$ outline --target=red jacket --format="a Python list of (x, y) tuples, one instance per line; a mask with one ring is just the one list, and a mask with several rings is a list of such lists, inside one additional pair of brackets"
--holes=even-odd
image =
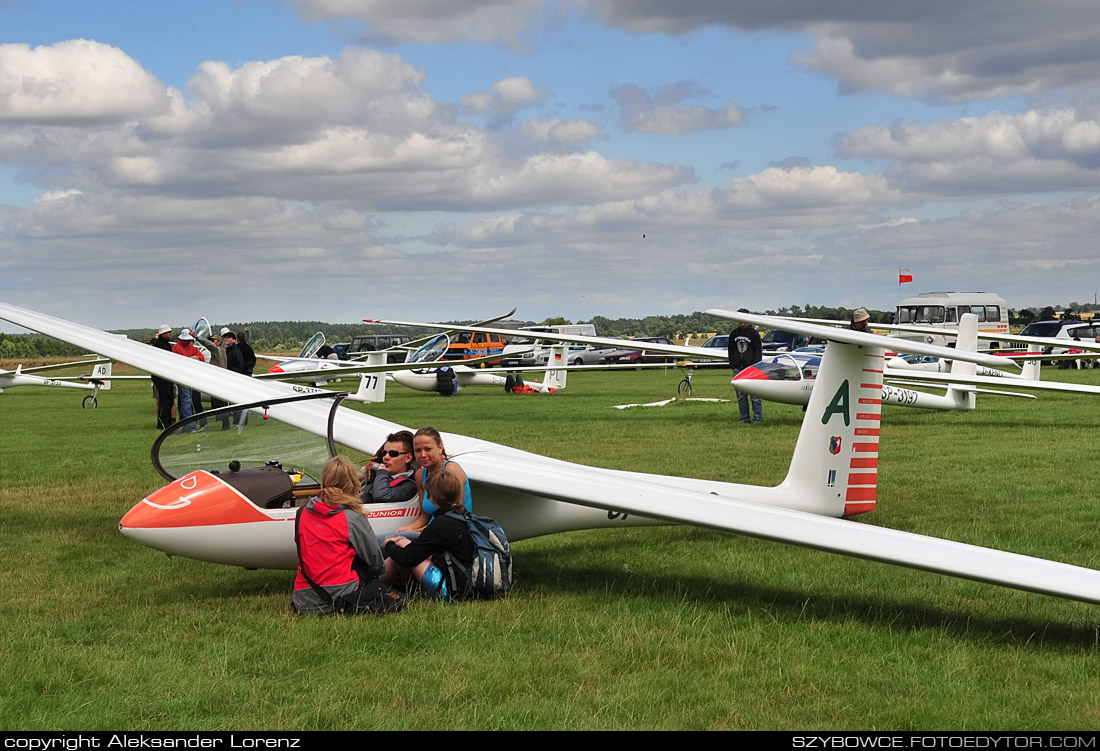
[(303, 567), (316, 584), (334, 597), (350, 594), (367, 582), (384, 572), (385, 566), (376, 535), (366, 517), (346, 506), (331, 506), (314, 499), (302, 510), (298, 528), (299, 564), (294, 586), (293, 601), (297, 612), (322, 613), (331, 611), (332, 605), (314, 591), (302, 573)]
[(191, 358), (197, 358), (201, 363), (206, 361), (201, 351), (197, 348), (192, 340), (179, 340), (172, 348), (172, 352)]

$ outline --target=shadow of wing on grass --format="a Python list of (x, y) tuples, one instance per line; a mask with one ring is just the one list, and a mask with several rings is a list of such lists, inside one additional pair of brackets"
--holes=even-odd
[[(987, 613), (990, 607), (1019, 609), (1020, 603), (994, 604), (954, 594), (941, 595), (943, 601), (952, 600), (951, 607), (928, 603), (927, 590), (915, 590), (910, 602), (878, 584), (858, 594), (851, 594), (852, 583), (829, 590), (839, 574), (829, 574), (823, 566), (795, 578), (807, 582), (805, 587), (780, 583), (769, 585), (742, 572), (730, 572), (719, 560), (709, 567), (714, 573), (665, 573), (678, 556), (690, 555), (692, 545), (720, 540), (746, 540), (716, 531), (665, 527), (664, 550), (655, 556), (651, 550), (641, 554), (626, 540), (617, 541), (608, 535), (593, 539), (560, 535), (557, 549), (518, 550), (514, 590), (521, 597), (525, 591), (570, 592), (585, 596), (636, 598), (665, 603), (686, 603), (728, 612), (760, 611), (776, 621), (851, 623), (899, 632), (937, 628), (961, 640), (984, 643), (1037, 645), (1061, 652), (1095, 651), (1098, 637), (1091, 606), (974, 582), (975, 587), (991, 587), (1029, 600), (1025, 607), (1034, 608), (1038, 616)], [(1056, 605), (1049, 620), (1042, 619), (1043, 600)], [(937, 573), (912, 571), (912, 575), (945, 578)], [(821, 573), (822, 585), (806, 580)], [(884, 564), (858, 561), (873, 567)], [(603, 562), (593, 561), (593, 553)]]

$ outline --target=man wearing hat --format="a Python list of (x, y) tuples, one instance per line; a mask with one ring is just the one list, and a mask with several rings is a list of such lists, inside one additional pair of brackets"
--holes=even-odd
[[(154, 375), (151, 378), (153, 386), (154, 396), (157, 407), (157, 428), (163, 430), (174, 424), (173, 412), (175, 397), (175, 386), (172, 382)], [(167, 352), (172, 352), (171, 336), (172, 332), (170, 325), (164, 324), (157, 328), (156, 334), (148, 343)]]
[[(220, 333), (214, 334), (208, 339), (196, 335), (197, 341), (207, 348), (210, 354), (210, 363), (216, 367), (227, 368), (226, 346), (224, 338), (229, 329), (223, 326)], [(226, 402), (211, 396), (211, 408), (216, 409), (226, 406)], [(222, 424), (222, 430), (228, 429), (229, 416), (223, 414), (217, 418)]]
[(869, 333), (870, 329), (869, 326), (870, 316), (868, 312), (865, 308), (860, 307), (853, 312), (852, 321), (850, 328), (853, 330)]
[[(201, 400), (201, 394), (199, 395), (198, 404), (195, 404), (195, 396), (197, 392), (183, 385), (177, 385), (177, 391), (179, 398), (179, 414), (181, 419), (185, 419), (195, 414), (202, 411)], [(176, 344), (171, 348), (174, 353), (205, 363), (205, 359), (201, 352), (195, 345), (195, 340), (189, 329), (183, 329)]]

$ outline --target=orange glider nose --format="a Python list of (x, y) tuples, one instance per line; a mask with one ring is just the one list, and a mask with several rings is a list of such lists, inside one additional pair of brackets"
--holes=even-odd
[(119, 522), (122, 529), (188, 527), (266, 521), (271, 519), (233, 488), (206, 471), (195, 471), (152, 493), (132, 508)]

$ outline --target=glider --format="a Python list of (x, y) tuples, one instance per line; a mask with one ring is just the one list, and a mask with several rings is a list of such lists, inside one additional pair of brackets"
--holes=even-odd
[[(1029, 360), (1020, 374), (961, 361), (957, 356), (939, 357), (927, 355), (888, 358), (884, 365), (883, 403), (919, 408), (947, 411), (969, 411), (976, 407), (975, 393), (983, 393), (1030, 398), (1034, 395), (981, 387), (997, 386), (1100, 395), (1100, 387), (1096, 386), (1039, 381), (1039, 364)], [(822, 358), (820, 354), (795, 352), (774, 355), (735, 374), (731, 382), (737, 390), (764, 400), (799, 405), (808, 404)], [(956, 352), (975, 352), (977, 344), (977, 318), (972, 314), (963, 314), (960, 321)], [(907, 385), (930, 386), (934, 388), (946, 388), (946, 394), (934, 394), (903, 387)]]
[[(636, 524), (673, 523), (696, 525), (1042, 593), (1100, 604), (1100, 571), (839, 519), (875, 509), (884, 350), (880, 336), (830, 329), (831, 336), (785, 480), (773, 488), (613, 470), (578, 465), (455, 434), (443, 435), (449, 451), (458, 456), (471, 482), (478, 511), (496, 517), (514, 540), (574, 529)], [(294, 568), (293, 508), (262, 509), (245, 494), (205, 469), (186, 473), (136, 504), (119, 523), (123, 534), (165, 552), (248, 567)], [(72, 343), (231, 402), (247, 402), (285, 424), (331, 438), (330, 451), (338, 444), (369, 454), (399, 425), (315, 399), (288, 401), (286, 384), (260, 382), (67, 321), (0, 303), (0, 318)], [(398, 524), (402, 509), (376, 511), (377, 529), (384, 534)], [(928, 353), (984, 363), (987, 356), (933, 347)], [(768, 327), (776, 319), (748, 314), (707, 312)], [(275, 433), (265, 454), (293, 442), (293, 437)], [(390, 526), (384, 523), (386, 512), (397, 518)], [(268, 473), (293, 475), (285, 469), (273, 468)], [(232, 465), (219, 471), (235, 474)], [(237, 475), (251, 468), (238, 466)]]
[[(13, 371), (0, 369), (0, 394), (3, 390), (21, 386), (60, 387), (90, 390), (93, 392), (82, 399), (82, 407), (98, 407), (97, 396), (101, 390), (110, 390), (111, 372), (111, 361), (102, 358), (34, 367), (25, 369), (20, 365)], [(37, 374), (44, 372), (93, 364), (93, 370), (90, 375), (45, 377)]]

